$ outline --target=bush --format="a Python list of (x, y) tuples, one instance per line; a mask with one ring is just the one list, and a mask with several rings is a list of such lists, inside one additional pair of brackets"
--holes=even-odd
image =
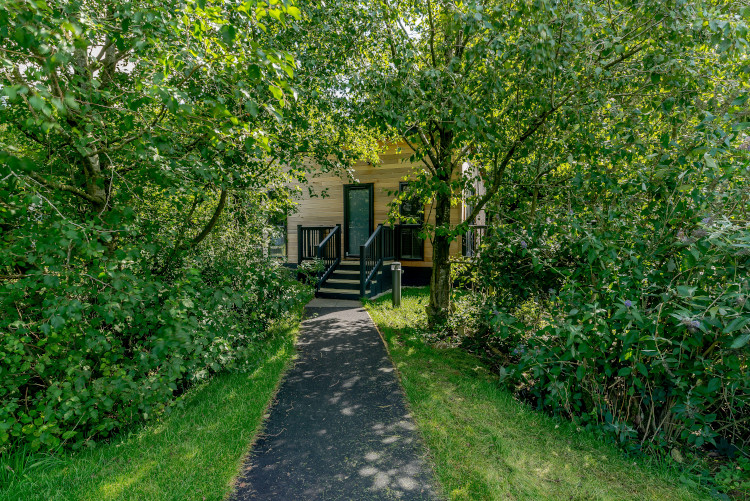
[(4, 278), (0, 305), (0, 447), (27, 445), (34, 450), (90, 445), (130, 423), (156, 415), (169, 406), (187, 385), (223, 370), (242, 370), (243, 350), (265, 334), (267, 327), (276, 319), (294, 309), (309, 296), (309, 288), (299, 284), (280, 263), (263, 258), (255, 236), (261, 233), (258, 220), (238, 223), (227, 216), (211, 239), (183, 256), (166, 270), (154, 265), (165, 252), (164, 247), (143, 242), (138, 220), (131, 217), (130, 224), (122, 224), (116, 247), (110, 245), (111, 226), (80, 225), (59, 217), (36, 198), (18, 197), (12, 220), (7, 222), (0, 268), (23, 271)]
[[(750, 226), (731, 209), (744, 205), (742, 192), (715, 191), (711, 196), (696, 188), (671, 199), (645, 202), (624, 187), (612, 191), (612, 199), (601, 203), (609, 209), (560, 210), (535, 220), (534, 225), (496, 224), (485, 241), (478, 278), (484, 297), (477, 319), (477, 331), (464, 342), (473, 349), (489, 353), (508, 385), (541, 409), (567, 416), (583, 425), (610, 433), (629, 449), (715, 446), (725, 442), (740, 448), (750, 443), (750, 375), (748, 369), (750, 334)], [(632, 184), (640, 191), (640, 179)]]

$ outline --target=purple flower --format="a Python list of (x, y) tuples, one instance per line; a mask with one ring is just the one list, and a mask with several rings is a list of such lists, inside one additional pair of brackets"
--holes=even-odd
[(518, 345), (513, 351), (512, 354), (517, 355), (521, 355), (525, 354), (525, 346), (521, 344), (522, 345)]
[(523, 249), (525, 249), (529, 246), (528, 245), (525, 240), (521, 240), (520, 244)]
[(681, 319), (681, 323), (687, 327), (690, 332), (694, 332), (701, 327), (701, 322), (698, 320), (691, 320), (686, 318), (682, 320)]
[(568, 211), (568, 214), (572, 216), (573, 215), (576, 213), (571, 209)]
[(627, 308), (630, 308), (632, 305), (633, 304), (631, 300), (626, 300), (625, 299), (624, 304)]
[(705, 225), (707, 225), (711, 223), (712, 219), (711, 215), (706, 217), (705, 217), (700, 221)]

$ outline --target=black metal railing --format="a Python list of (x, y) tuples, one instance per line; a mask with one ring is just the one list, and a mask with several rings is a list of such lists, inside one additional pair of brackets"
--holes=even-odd
[(341, 239), (342, 231), (340, 225), (330, 226), (312, 226), (306, 227), (299, 224), (297, 228), (298, 236), (298, 264), (301, 264), (304, 260), (317, 259), (323, 263), (323, 269), (318, 272), (316, 283), (316, 292), (320, 288), (329, 277), (340, 263), (342, 258), (341, 254), (342, 250)]
[(316, 290), (319, 290), (340, 263), (342, 258), (341, 254), (342, 250), (341, 239), (342, 231), (340, 225), (336, 225), (317, 247), (316, 258), (323, 262), (324, 267), (319, 276), (317, 283)]
[(393, 227), (384, 227), (381, 223), (373, 233), (364, 245), (360, 246), (360, 295), (365, 297), (368, 286), (370, 286), (372, 295), (374, 295), (382, 291), (382, 280), (374, 282), (374, 280), (382, 270), (384, 260), (389, 259), (394, 259), (395, 255), (394, 236)]
[(328, 235), (337, 226), (307, 226), (297, 225), (298, 241), (298, 264), (300, 264), (305, 260), (313, 259), (317, 258), (317, 247)]
[(479, 255), (487, 229), (486, 225), (470, 225), (467, 232), (463, 236), (462, 252), (465, 257), (475, 257)]

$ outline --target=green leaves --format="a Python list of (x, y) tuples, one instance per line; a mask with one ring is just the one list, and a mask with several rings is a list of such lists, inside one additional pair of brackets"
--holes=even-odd
[[(30, 2), (11, 0), (0, 9), (0, 220), (3, 241), (0, 258), (0, 447), (27, 445), (35, 449), (81, 448), (145, 416), (158, 416), (173, 400), (174, 392), (215, 372), (240, 368), (244, 352), (271, 324), (307, 297), (307, 288), (300, 287), (287, 270), (262, 255), (279, 216), (290, 208), (285, 171), (306, 144), (296, 143), (296, 131), (281, 112), (298, 94), (288, 81), (295, 77), (296, 59), (277, 38), (280, 30), (303, 15), (291, 2), (246, 2), (239, 6), (222, 0), (171, 0), (147, 5), (116, 1), (105, 5), (79, 1)], [(258, 6), (267, 13), (263, 29), (252, 16)]]
[(722, 334), (728, 334), (739, 330), (749, 323), (750, 323), (750, 315), (744, 316), (744, 315), (736, 318), (728, 325), (723, 329)]
[(280, 101), (284, 100), (283, 99), (283, 91), (278, 86), (274, 85), (270, 85), (269, 88), (274, 98)]
[(286, 12), (290, 15), (294, 17), (295, 19), (300, 20), (301, 18), (301, 12), (298, 7), (292, 6), (290, 6), (286, 8)]
[(232, 46), (237, 33), (236, 28), (232, 25), (223, 25), (219, 31), (222, 38), (227, 45), (231, 47)]
[(750, 333), (747, 333), (737, 337), (733, 342), (731, 346), (732, 349), (739, 349), (745, 347), (750, 341)]

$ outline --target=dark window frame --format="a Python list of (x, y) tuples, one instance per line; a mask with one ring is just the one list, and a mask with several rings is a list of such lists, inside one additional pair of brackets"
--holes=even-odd
[[(424, 204), (418, 204), (415, 213), (411, 214), (404, 214), (403, 211), (403, 202), (399, 208), (399, 215), (410, 218), (421, 217), (423, 223), (417, 224), (398, 224), (398, 250), (397, 254), (400, 261), (424, 261), (425, 251), (425, 239), (419, 238), (418, 234), (423, 228), (425, 217)], [(413, 253), (407, 257), (402, 254), (403, 240), (406, 234), (410, 234), (412, 241), (412, 249), (418, 249), (419, 253)], [(410, 183), (403, 181), (399, 183), (399, 194), (403, 193)]]

